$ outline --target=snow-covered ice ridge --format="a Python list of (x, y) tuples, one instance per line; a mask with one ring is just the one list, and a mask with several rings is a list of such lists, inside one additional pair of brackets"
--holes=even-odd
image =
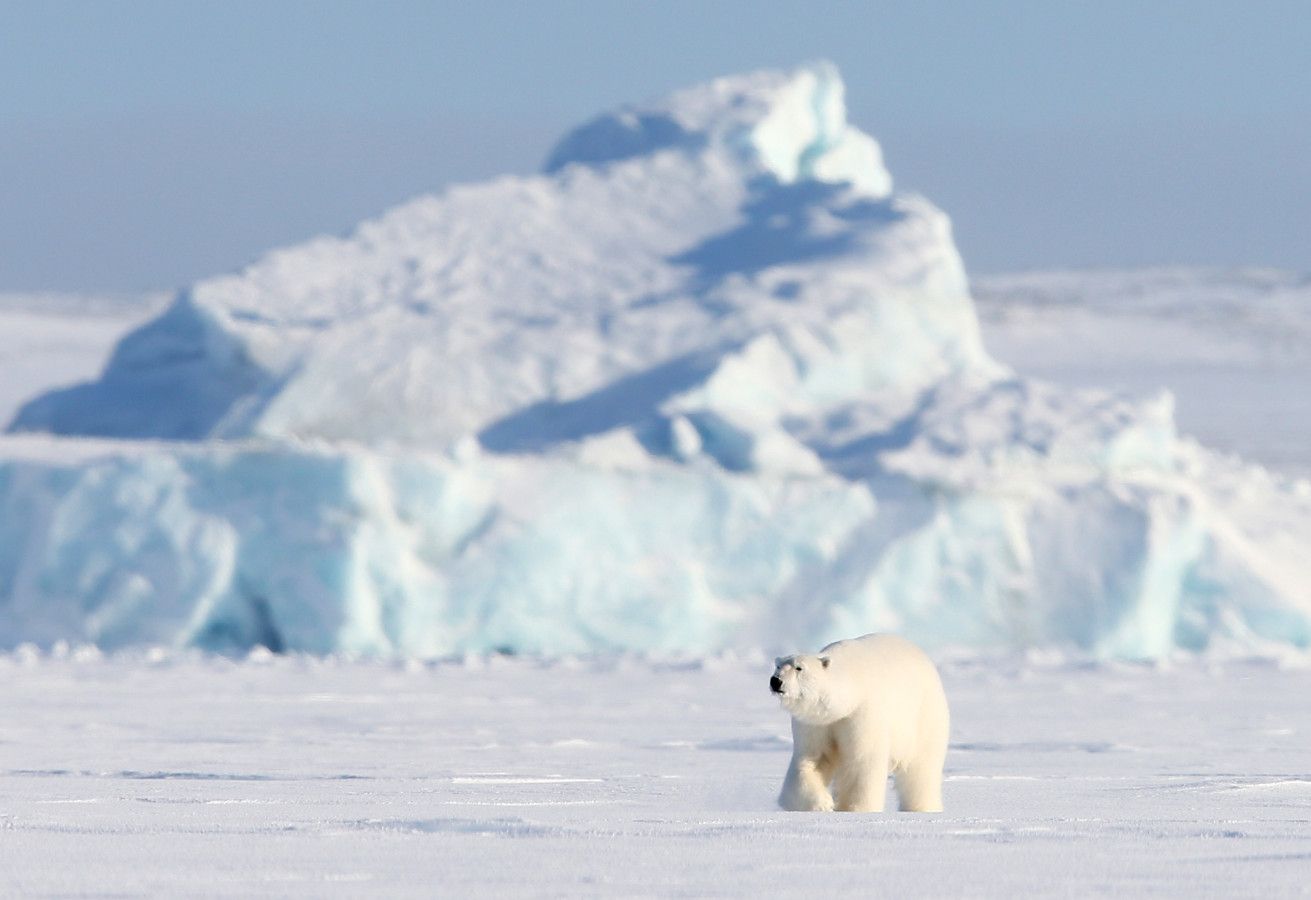
[(1045, 272), (975, 278), (972, 285), (988, 350), (1026, 374), (1074, 387), (1108, 386), (1144, 395), (1168, 385), (1176, 397), (1175, 418), (1180, 431), (1211, 447), (1303, 477), (1311, 476), (1311, 319), (1311, 275), (1264, 269), (1173, 268)]
[(337, 237), (274, 252), (242, 272), (192, 285), (159, 317), (122, 339), (99, 381), (35, 397), (16, 416), (12, 435), (0, 448), (0, 645), (89, 641), (105, 648), (151, 642), (238, 651), (249, 646), (423, 656), (502, 648), (551, 654), (620, 649), (710, 651), (727, 647), (803, 647), (870, 630), (895, 630), (931, 647), (1063, 646), (1107, 656), (1156, 657), (1181, 647), (1311, 644), (1311, 488), (1208, 452), (1175, 435), (1170, 398), (1061, 388), (1020, 377), (987, 355), (947, 217), (920, 196), (894, 193), (876, 142), (846, 122), (842, 82), (831, 65), (727, 78), (598, 118), (562, 139), (541, 176), (500, 179), (421, 198)]
[(158, 314), (171, 299), (165, 294), (137, 296), (114, 296), (53, 293), (20, 294), (0, 292), (0, 426), (12, 419), (21, 405), (37, 393), (96, 376), (109, 348), (129, 330)]

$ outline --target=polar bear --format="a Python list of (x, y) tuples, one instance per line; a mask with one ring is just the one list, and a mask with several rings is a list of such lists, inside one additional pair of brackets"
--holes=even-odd
[(901, 811), (933, 812), (942, 810), (942, 779), (949, 732), (948, 704), (939, 674), (927, 655), (913, 644), (893, 634), (872, 634), (831, 644), (816, 654), (778, 658), (769, 687), (792, 717), (793, 754), (778, 802), (783, 809), (793, 811), (883, 811), (889, 774), (894, 774)]

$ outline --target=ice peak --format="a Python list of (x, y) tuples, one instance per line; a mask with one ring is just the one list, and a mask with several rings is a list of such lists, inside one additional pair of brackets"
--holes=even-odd
[(822, 60), (787, 72), (769, 70), (721, 78), (676, 92), (657, 102), (625, 107), (592, 120), (569, 133), (552, 151), (544, 168), (550, 174), (572, 164), (597, 165), (651, 155), (666, 150), (727, 153), (756, 174), (771, 175), (784, 185), (808, 179), (832, 183), (849, 182), (865, 194), (880, 198), (889, 195), (893, 184), (876, 141), (847, 123), (843, 82), (835, 65)]

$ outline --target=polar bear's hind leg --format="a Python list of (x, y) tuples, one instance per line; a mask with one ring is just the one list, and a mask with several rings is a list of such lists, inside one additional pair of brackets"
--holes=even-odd
[(942, 799), (942, 777), (943, 768), (941, 760), (930, 760), (916, 763), (896, 773), (895, 780), (900, 810), (910, 812), (941, 812), (943, 808)]
[(840, 811), (859, 812), (882, 812), (885, 806), (888, 783), (888, 758), (886, 752), (874, 752), (866, 756), (856, 758), (845, 763), (838, 768), (834, 784), (835, 808)]

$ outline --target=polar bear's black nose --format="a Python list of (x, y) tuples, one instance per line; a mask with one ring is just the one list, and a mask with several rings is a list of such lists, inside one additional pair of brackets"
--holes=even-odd
[(781, 693), (782, 681), (776, 675), (771, 677), (770, 684), (771, 691), (775, 693)]

